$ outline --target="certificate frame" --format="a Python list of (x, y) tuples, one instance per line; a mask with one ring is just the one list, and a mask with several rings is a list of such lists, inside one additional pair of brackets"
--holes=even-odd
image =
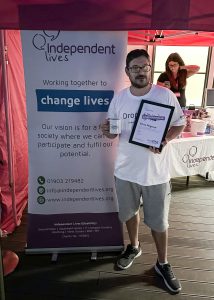
[(159, 103), (142, 99), (134, 123), (129, 140), (129, 143), (149, 148), (149, 147), (153, 147), (161, 151), (163, 146), (162, 144), (168, 131), (171, 119), (175, 108), (172, 106)]

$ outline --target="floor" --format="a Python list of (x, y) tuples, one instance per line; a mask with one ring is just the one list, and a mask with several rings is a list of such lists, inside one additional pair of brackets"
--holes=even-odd
[[(2, 240), (2, 248), (15, 251), (18, 255), (20, 260), (18, 266), (14, 272), (4, 278), (6, 300), (88, 300), (129, 300), (133, 299), (156, 300), (180, 299), (185, 300), (199, 300), (214, 299), (214, 182), (209, 182), (199, 176), (192, 176), (187, 187), (185, 177), (177, 178), (172, 180), (172, 200), (170, 214), (170, 220), (168, 258), (181, 282), (183, 288), (181, 293), (177, 295), (170, 294), (159, 277), (155, 273), (153, 267), (156, 260), (156, 251), (148, 228), (142, 224), (140, 231), (140, 240), (143, 250), (142, 254), (128, 270), (122, 271), (117, 269), (114, 264), (118, 253), (98, 253), (97, 260), (91, 260), (90, 253), (59, 254), (57, 262), (52, 262), (50, 254), (25, 254), (24, 250), (26, 237), (27, 214), (23, 215), (22, 223), (13, 234)], [(124, 232), (125, 243), (128, 243), (127, 232)]]

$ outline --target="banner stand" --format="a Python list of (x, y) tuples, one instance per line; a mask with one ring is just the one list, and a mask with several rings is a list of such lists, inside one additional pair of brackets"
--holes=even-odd
[(74, 247), (66, 248), (49, 248), (43, 249), (45, 248), (31, 249), (26, 249), (25, 252), (27, 254), (44, 254), (48, 253), (52, 254), (51, 262), (56, 262), (58, 258), (58, 254), (73, 253), (77, 253), (75, 252), (81, 253), (86, 252), (91, 253), (91, 260), (93, 261), (97, 259), (97, 256), (98, 252), (120, 252), (124, 250), (124, 246), (107, 246), (103, 247)]
[(118, 218), (118, 206), (114, 181), (114, 164), (118, 139), (110, 140), (103, 135), (100, 124), (106, 119), (109, 105), (115, 93), (121, 89), (123, 85), (125, 60), (126, 56), (127, 32), (89, 32), (47, 31), (22, 31), (22, 45), (26, 83), (27, 110), (28, 116), (29, 182), (28, 227), (26, 253), (52, 253), (52, 261), (57, 260), (58, 253), (83, 252), (91, 252), (93, 261), (97, 256), (97, 252), (118, 251), (123, 249), (123, 234), (122, 225)]

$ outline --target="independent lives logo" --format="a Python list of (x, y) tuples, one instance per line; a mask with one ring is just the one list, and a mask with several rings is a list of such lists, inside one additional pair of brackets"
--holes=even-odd
[(201, 155), (198, 150), (198, 147), (193, 145), (188, 149), (187, 153), (184, 154), (182, 158), (182, 162), (189, 168), (198, 166), (202, 163), (208, 162), (212, 160), (214, 160), (214, 155)]

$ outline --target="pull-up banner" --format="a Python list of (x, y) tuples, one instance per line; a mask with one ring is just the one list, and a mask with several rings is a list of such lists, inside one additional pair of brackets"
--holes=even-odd
[(111, 140), (104, 137), (100, 129), (100, 125), (106, 117), (106, 113), (115, 91), (121, 90), (124, 77), (124, 71), (127, 41), (127, 32), (73, 32), (51, 31), (22, 31), (22, 38), (27, 100), (29, 144), (29, 190), (27, 251), (34, 250), (48, 251), (54, 249), (80, 250), (101, 249), (121, 249), (123, 245), (122, 229), (118, 217), (118, 209), (114, 187), (113, 169), (117, 140)]

